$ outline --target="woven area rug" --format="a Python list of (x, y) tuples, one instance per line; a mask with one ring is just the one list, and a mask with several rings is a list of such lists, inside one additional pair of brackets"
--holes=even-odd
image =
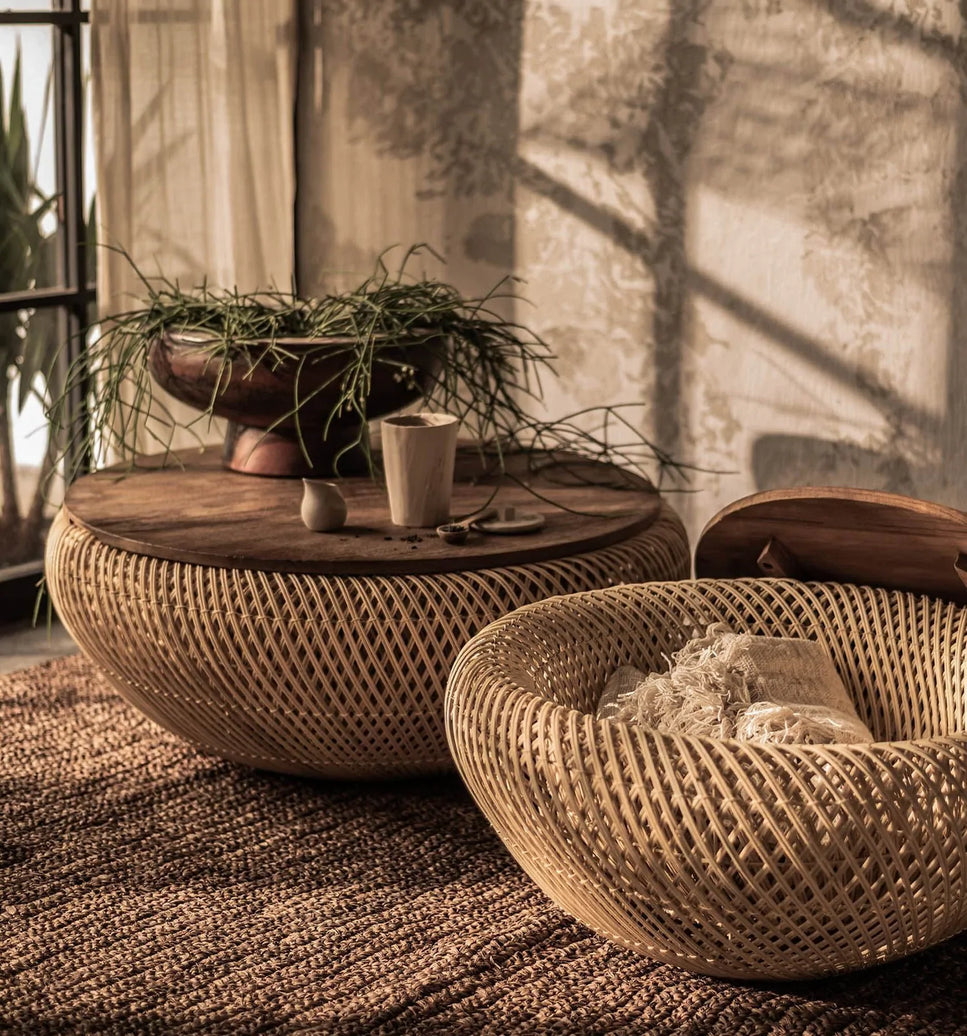
[(959, 938), (905, 961), (829, 982), (781, 986), (742, 985), (695, 976), (615, 947), (555, 909), (518, 869), (455, 778), (369, 785), (326, 783), (257, 772), (201, 755), (127, 706), (78, 656), (0, 678), (0, 1030), (4, 1033), (401, 1033), (894, 1034), (967, 1034), (967, 938)]

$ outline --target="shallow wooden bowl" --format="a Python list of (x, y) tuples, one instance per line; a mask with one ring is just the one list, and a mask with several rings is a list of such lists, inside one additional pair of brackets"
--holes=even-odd
[[(277, 344), (294, 355), (275, 365), (257, 359), (267, 343), (252, 343), (245, 354), (231, 361), (213, 353), (210, 336), (167, 332), (150, 344), (148, 360), (149, 370), (156, 383), (178, 400), (230, 421), (225, 448), (225, 466), (242, 473), (296, 477), (324, 477), (334, 474), (335, 456), (358, 435), (361, 421), (356, 413), (345, 413), (328, 420), (341, 394), (341, 375), (354, 344), (350, 338), (280, 339)], [(395, 411), (424, 396), (441, 359), (441, 338), (424, 336), (402, 345), (380, 348), (386, 363), (374, 363), (371, 389), (367, 399), (367, 418), (374, 419)], [(362, 470), (362, 457), (346, 455), (339, 462), (340, 474)], [(399, 363), (413, 368), (413, 377), (401, 377)], [(293, 409), (300, 400), (297, 419)]]

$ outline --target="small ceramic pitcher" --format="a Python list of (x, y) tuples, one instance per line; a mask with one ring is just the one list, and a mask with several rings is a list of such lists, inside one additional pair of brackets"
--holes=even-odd
[(319, 479), (303, 478), (304, 491), (301, 506), (301, 515), (303, 523), (313, 532), (328, 532), (337, 530), (344, 525), (347, 517), (347, 505), (336, 483)]

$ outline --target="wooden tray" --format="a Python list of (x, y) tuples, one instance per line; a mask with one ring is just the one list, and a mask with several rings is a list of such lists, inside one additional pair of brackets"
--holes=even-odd
[(833, 487), (800, 487), (753, 494), (725, 507), (705, 526), (695, 550), (695, 571), (697, 578), (734, 578), (746, 576), (783, 576), (812, 580), (845, 582), (913, 591), (967, 604), (967, 513), (938, 504), (883, 492)]

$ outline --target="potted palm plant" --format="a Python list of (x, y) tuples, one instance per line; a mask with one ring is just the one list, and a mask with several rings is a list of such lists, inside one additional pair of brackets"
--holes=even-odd
[[(14, 435), (14, 421), (31, 398), (58, 394), (56, 355), (60, 346), (55, 311), (20, 309), (0, 314), (0, 565), (13, 565), (40, 557), (45, 533), (45, 490), (58, 453), (56, 436), (50, 435), (36, 482), (25, 495), (18, 490), (18, 461)], [(55, 267), (58, 251), (58, 234), (47, 229), (57, 197), (44, 195), (37, 186), (36, 171), (31, 162), (29, 134), (22, 99), (21, 61), (18, 51), (9, 90), (9, 99), (0, 73), (0, 293), (17, 292), (55, 283)]]

